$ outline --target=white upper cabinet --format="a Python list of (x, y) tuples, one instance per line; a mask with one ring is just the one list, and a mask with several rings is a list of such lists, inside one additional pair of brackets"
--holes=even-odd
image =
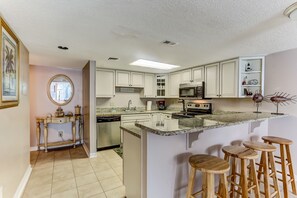
[(220, 63), (220, 97), (238, 97), (238, 59), (232, 59), (234, 60), (225, 61)]
[(154, 74), (147, 74), (147, 72), (144, 76), (144, 97), (156, 97), (156, 92), (155, 85), (156, 79)]
[(232, 59), (234, 60), (230, 60), (205, 66), (205, 97), (208, 98), (219, 98), (217, 97), (233, 98), (238, 97), (238, 59)]
[(123, 86), (127, 87), (130, 86), (130, 72), (126, 71), (116, 71), (116, 86)]
[(136, 72), (122, 71), (118, 71), (117, 69), (116, 74), (116, 86), (125, 87), (144, 87), (144, 75), (145, 74)]
[(180, 76), (181, 80), (180, 82), (183, 83), (187, 83), (191, 82), (192, 78), (192, 74), (191, 71), (192, 73), (191, 69), (187, 69), (189, 70), (184, 70), (180, 72), (179, 71), (181, 78)]
[(205, 97), (208, 98), (215, 98), (219, 97), (219, 63), (213, 63), (215, 64), (206, 65), (205, 68)]
[(136, 87), (144, 87), (144, 73), (141, 73), (131, 72), (130, 79), (131, 86)]
[(115, 71), (113, 70), (97, 69), (96, 72), (96, 97), (113, 97), (115, 94)]
[(204, 71), (204, 66), (200, 66), (202, 67), (193, 68), (192, 71), (192, 82), (200, 82), (204, 81), (204, 74), (205, 76)]
[(179, 86), (181, 83), (181, 73), (179, 72), (175, 72), (177, 73), (170, 73), (169, 76), (169, 97), (173, 97), (178, 98), (179, 96)]

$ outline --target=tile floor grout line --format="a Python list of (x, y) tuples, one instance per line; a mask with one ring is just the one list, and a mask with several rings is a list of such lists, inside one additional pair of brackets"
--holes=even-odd
[(75, 183), (76, 185), (76, 189), (78, 197), (80, 197), (77, 184), (76, 180), (76, 176), (74, 171), (73, 160), (70, 153), (70, 149), (69, 152), (69, 153), (71, 161), (72, 169), (74, 176)]
[(94, 174), (99, 184), (100, 185), (104, 195), (106, 196), (104, 197), (107, 197), (105, 192), (101, 184), (100, 180), (99, 180), (95, 171), (93, 165), (90, 160), (90, 159), (89, 157), (89, 161), (94, 172)]

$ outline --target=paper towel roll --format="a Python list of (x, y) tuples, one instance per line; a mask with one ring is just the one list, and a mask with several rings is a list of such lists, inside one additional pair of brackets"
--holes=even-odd
[(152, 103), (152, 101), (147, 101), (146, 111), (147, 109), (147, 111), (151, 111)]

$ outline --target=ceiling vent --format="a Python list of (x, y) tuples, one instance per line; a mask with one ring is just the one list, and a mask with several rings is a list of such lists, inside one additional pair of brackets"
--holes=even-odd
[(173, 46), (177, 44), (177, 43), (167, 40), (160, 42), (163, 43), (163, 44)]
[(68, 50), (68, 47), (62, 46), (58, 46), (59, 49), (64, 50)]
[(119, 60), (119, 58), (113, 57), (109, 57), (108, 60), (113, 60), (114, 61)]

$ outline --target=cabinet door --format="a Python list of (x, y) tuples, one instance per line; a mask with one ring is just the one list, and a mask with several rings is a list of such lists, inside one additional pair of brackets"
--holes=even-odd
[(145, 74), (144, 79), (144, 97), (154, 97), (156, 96), (155, 85), (156, 80), (155, 79), (155, 75), (153, 74)]
[(190, 68), (189, 70), (185, 70), (180, 72), (181, 80), (180, 82), (183, 83), (188, 83), (192, 81), (191, 70)]
[(213, 64), (205, 66), (205, 97), (208, 98), (215, 98), (219, 97), (219, 63), (214, 63), (216, 64)]
[(179, 96), (179, 86), (181, 81), (181, 77), (180, 73), (171, 73), (169, 76), (169, 97), (173, 97), (178, 98)]
[(116, 71), (116, 86), (121, 86), (126, 87), (130, 86), (130, 72), (126, 71)]
[(236, 59), (232, 60), (223, 62), (220, 63), (220, 97), (238, 97), (238, 59)]
[(113, 97), (115, 94), (115, 71), (113, 70), (104, 70), (98, 69), (96, 72), (96, 97)]
[(192, 81), (195, 82), (200, 82), (204, 81), (204, 75), (205, 75), (204, 71), (204, 67), (203, 66), (201, 67), (193, 68), (192, 71)]
[(131, 77), (130, 82), (131, 86), (136, 87), (144, 87), (144, 74), (142, 73), (131, 72)]

